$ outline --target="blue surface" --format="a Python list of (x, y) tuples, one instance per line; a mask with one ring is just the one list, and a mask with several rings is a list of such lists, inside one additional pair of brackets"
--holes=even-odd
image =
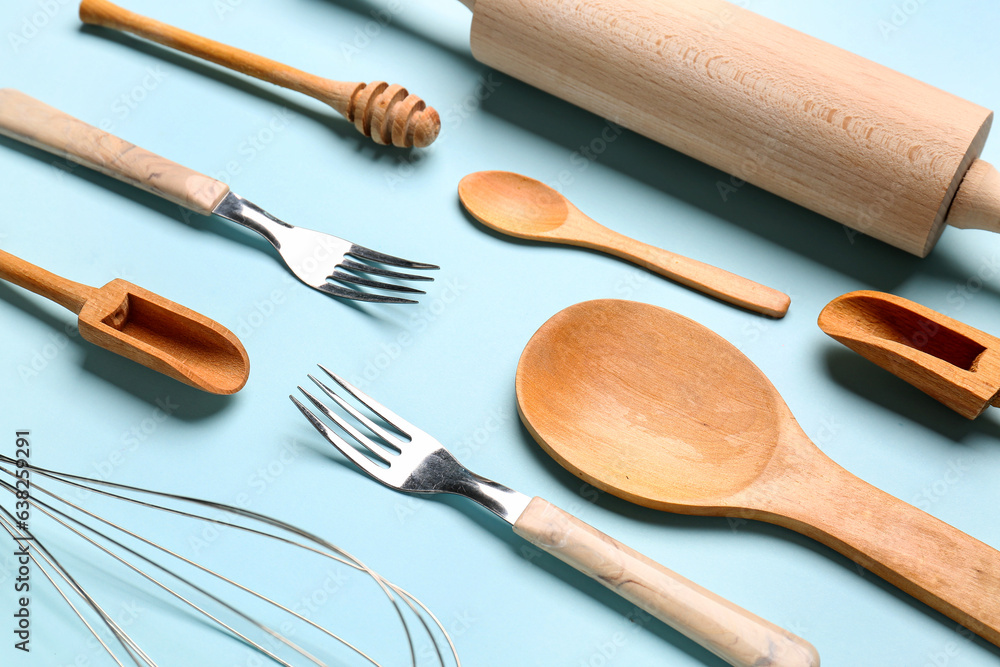
[[(528, 558), (504, 524), (468, 502), (404, 497), (382, 488), (340, 462), (285, 398), (319, 362), (338, 370), (460, 454), (470, 468), (529, 494), (541, 495), (669, 567), (814, 643), (828, 665), (972, 667), (997, 664), (1000, 651), (833, 552), (789, 531), (761, 524), (678, 516), (645, 510), (587, 488), (544, 456), (517, 420), (512, 382), (519, 353), (538, 325), (567, 305), (600, 297), (628, 298), (664, 306), (700, 321), (740, 347), (774, 381), (807, 433), (836, 461), (868, 481), (999, 548), (1000, 417), (993, 411), (971, 423), (842, 348), (818, 330), (815, 316), (830, 299), (857, 288), (895, 292), (990, 332), (1000, 332), (1000, 239), (983, 232), (948, 231), (929, 259), (916, 259), (746, 185), (722, 202), (716, 186), (728, 176), (626, 131), (593, 162), (573, 160), (574, 152), (600, 134), (605, 121), (483, 67), (468, 54), (468, 11), (456, 1), (315, 0), (127, 3), (137, 11), (335, 79), (399, 81), (438, 108), (444, 120), (442, 136), (429, 150), (407, 152), (376, 147), (320, 103), (252, 81), (138, 40), (79, 26), (75, 2), (14, 0), (0, 12), (0, 81), (154, 151), (230, 183), (234, 190), (291, 223), (328, 231), (368, 246), (444, 267), (418, 307), (347, 306), (295, 283), (263, 242), (219, 219), (184, 219), (176, 208), (129, 187), (5, 140), (0, 141), (0, 248), (92, 286), (119, 276), (217, 319), (240, 335), (253, 361), (249, 385), (233, 398), (208, 397), (65, 335), (73, 315), (16, 287), (1, 285), (0, 446), (12, 455), (15, 428), (32, 429), (35, 464), (234, 503), (244, 493), (252, 508), (301, 525), (341, 545), (425, 601), (450, 629), (466, 665), (722, 665), (701, 648), (656, 622), (632, 624), (628, 604), (550, 558)], [(485, 231), (460, 210), (455, 188), (462, 175), (482, 169), (511, 169), (551, 183), (568, 170), (571, 181), (563, 190), (583, 211), (620, 232), (726, 268), (792, 294), (788, 317), (774, 322), (728, 307), (614, 259), (581, 250), (514, 242)], [(1000, 108), (998, 6), (981, 2), (787, 2), (744, 0), (749, 8), (991, 108)], [(44, 586), (37, 585), (32, 659), (12, 650), (12, 560), (0, 560), (0, 664), (111, 664), (88, 641), (86, 631)], [(160, 664), (246, 664), (246, 651), (217, 638), (202, 647), (191, 621), (156, 624), (146, 640)], [(376, 595), (343, 598), (347, 630), (391, 665), (405, 664), (397, 632), (367, 624)], [(389, 25), (372, 24), (372, 10), (388, 9)], [(996, 138), (983, 157), (1000, 164)]]

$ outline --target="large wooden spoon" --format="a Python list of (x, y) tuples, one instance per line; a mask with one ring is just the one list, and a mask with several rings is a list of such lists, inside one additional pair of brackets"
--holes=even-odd
[(0, 277), (49, 299), (78, 314), (81, 338), (199, 389), (216, 394), (233, 394), (244, 386), (249, 376), (249, 361), (246, 351), (233, 333), (213, 320), (124, 280), (116, 279), (101, 288), (93, 288), (56, 275), (0, 250)]
[(790, 528), (826, 544), (995, 644), (1000, 645), (1000, 551), (862, 481), (830, 460), (805, 435), (779, 394), (761, 371), (729, 342), (698, 323), (663, 308), (628, 301), (598, 300), (570, 306), (546, 322), (528, 343), (519, 362), (515, 383), (521, 419), (541, 446), (564, 467), (595, 486), (640, 505), (679, 513), (754, 518)]
[(478, 221), (496, 231), (524, 239), (563, 243), (602, 251), (635, 263), (686, 286), (724, 301), (770, 317), (780, 318), (786, 315), (791, 299), (785, 294), (719, 268), (637, 241), (606, 228), (584, 214), (556, 190), (536, 180), (515, 173), (499, 171), (484, 171), (468, 175), (459, 183), (459, 196), (464, 206)]

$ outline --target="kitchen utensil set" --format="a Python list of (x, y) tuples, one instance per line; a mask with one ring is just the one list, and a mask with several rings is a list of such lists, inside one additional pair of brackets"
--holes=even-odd
[(848, 226), (920, 256), (928, 255), (946, 225), (1000, 231), (1000, 172), (978, 159), (992, 123), (991, 111), (723, 0), (596, 0), (581, 4), (573, 1), (462, 0), (472, 10), (471, 51), (477, 60), (715, 167)]
[[(1000, 231), (1000, 172), (978, 158), (993, 118), (990, 111), (720, 0), (598, 0), (588, 3), (461, 0), (473, 12), (471, 52), (483, 62), (820, 213), (922, 257), (930, 252), (946, 225)], [(1000, 551), (858, 479), (832, 461), (809, 440), (766, 375), (729, 342), (691, 319), (655, 306), (616, 299), (579, 303), (554, 315), (530, 339), (517, 366), (515, 389), (520, 418), (538, 444), (566, 469), (602, 490), (646, 507), (680, 513), (757, 519), (802, 532), (845, 555), (996, 645), (1000, 645)], [(322, 366), (329, 380), (308, 376), (323, 395), (299, 389), (311, 405), (289, 398), (322, 436), (371, 478), (399, 492), (464, 495), (510, 523), (515, 533), (639, 606), (734, 666), (818, 667), (819, 655), (811, 644), (682, 577), (543, 500), (529, 497), (468, 470), (439, 442)], [(284, 666), (300, 658), (323, 665), (286, 630), (265, 622), (199, 583), (206, 575), (260, 608), (291, 615), (295, 623), (377, 665), (374, 659), (309, 618), (45, 488), (50, 483), (93, 492), (136, 508), (209, 523), (341, 562), (370, 576), (399, 613), (416, 664), (408, 618), (417, 617), (433, 642), (440, 665), (458, 657), (443, 627), (420, 602), (332, 544), (274, 519), (242, 509), (30, 467), (46, 484), (34, 484), (25, 502), (101, 557), (176, 598), (238, 641)], [(226, 184), (160, 157), (10, 88), (0, 90), (0, 133), (123, 181), (201, 215), (218, 215), (264, 236), (298, 280), (333, 297), (386, 304), (411, 303), (433, 265), (400, 259), (322, 232), (293, 227), (229, 190)], [(0, 276), (77, 312), (82, 338), (205, 391), (230, 395), (245, 385), (250, 370), (246, 352), (234, 335), (216, 322), (120, 279), (97, 289), (66, 280), (0, 250)], [(831, 301), (818, 318), (823, 331), (971, 419), (1000, 400), (999, 339), (897, 296), (856, 291)], [(460, 201), (477, 221), (506, 235), (606, 251), (727, 303), (780, 319), (789, 309), (789, 296), (712, 266), (631, 239), (596, 223), (554, 189), (517, 173), (484, 170), (464, 177), (458, 187)], [(79, 17), (86, 23), (127, 32), (326, 102), (378, 144), (427, 147), (441, 131), (439, 114), (398, 84), (331, 81), (125, 10), (105, 0), (82, 0)], [(60, 560), (0, 504), (0, 524), (17, 544), (32, 544), (32, 560), (116, 662), (154, 663)], [(17, 477), (23, 462), (0, 455), (0, 476)], [(208, 519), (200, 509), (223, 511), (227, 519)], [(17, 483), (0, 482), (20, 500)]]
[(273, 245), (290, 271), (303, 283), (326, 294), (349, 299), (381, 303), (415, 303), (410, 299), (360, 291), (354, 285), (410, 294), (424, 293), (412, 287), (363, 277), (369, 275), (402, 280), (428, 280), (428, 277), (387, 270), (378, 264), (414, 270), (437, 269), (434, 265), (414, 262), (378, 252), (331, 235), (295, 227), (276, 218), (254, 204), (231, 192), (226, 184), (147, 151), (12, 89), (1, 89), (0, 94), (0, 133), (121, 180), (202, 215), (218, 215), (258, 233)]
[(496, 171), (469, 174), (459, 183), (459, 196), (464, 206), (479, 222), (496, 231), (525, 239), (563, 243), (603, 251), (636, 263), (684, 285), (724, 301), (771, 317), (780, 318), (786, 314), (790, 301), (787, 295), (723, 270), (631, 239), (606, 228), (584, 214), (558, 192), (543, 183), (518, 174)]
[[(338, 430), (333, 429), (294, 396), (289, 397), (309, 421), (337, 449), (371, 477), (390, 488), (408, 493), (425, 494), (449, 493), (463, 496), (475, 501), (512, 525), (515, 533), (587, 575), (667, 623), (734, 666), (749, 667), (756, 665), (819, 666), (819, 656), (810, 644), (684, 578), (618, 542), (539, 497), (531, 498), (469, 471), (433, 437), (409, 423), (322, 366), (323, 370), (338, 386), (393, 430), (383, 428), (314, 376), (308, 376), (343, 412), (339, 413), (300, 386), (299, 390)], [(344, 414), (361, 424), (363, 431), (355, 427)]]
[(519, 414), (534, 438), (562, 466), (594, 486), (639, 505), (672, 512), (762, 520), (796, 530), (831, 547), (992, 642), (1000, 645), (1000, 552), (855, 477), (828, 458), (805, 435), (775, 388), (758, 368), (729, 342), (696, 322), (660, 307), (627, 301), (599, 300), (573, 305), (550, 318), (529, 341), (517, 366), (516, 389)]

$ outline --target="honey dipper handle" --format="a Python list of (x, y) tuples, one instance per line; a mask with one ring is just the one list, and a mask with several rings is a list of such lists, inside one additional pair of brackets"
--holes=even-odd
[(186, 208), (209, 215), (228, 192), (228, 185), (147, 151), (43, 103), (14, 89), (0, 89), (0, 133), (56, 155), (91, 168), (157, 195)]
[(308, 95), (329, 105), (356, 125), (359, 131), (380, 144), (391, 144), (398, 147), (427, 146), (437, 137), (441, 126), (440, 116), (418, 97), (410, 94), (401, 86), (379, 82), (365, 83), (337, 81), (320, 77), (262, 56), (203, 37), (124, 9), (106, 0), (82, 0), (80, 7), (80, 19), (86, 23), (131, 33), (160, 44), (273, 84)]
[(544, 500), (536, 496), (513, 525), (515, 533), (600, 583), (672, 627), (732, 665), (740, 667), (766, 666), (779, 667), (818, 667), (821, 660), (811, 644), (690, 581), (613, 539)]
[(79, 11), (81, 22), (127, 32), (271, 83), (322, 99), (335, 106), (339, 105), (338, 111), (345, 112), (354, 88), (360, 84), (348, 83), (330, 88), (333, 82), (247, 51), (223, 44), (124, 9), (106, 0), (82, 0)]

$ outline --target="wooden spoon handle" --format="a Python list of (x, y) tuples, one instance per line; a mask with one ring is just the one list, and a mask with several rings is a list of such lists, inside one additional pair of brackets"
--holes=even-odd
[[(758, 517), (799, 531), (837, 550), (857, 563), (996, 645), (1000, 645), (1000, 552), (975, 538), (863, 481), (824, 457), (825, 464), (806, 473), (809, 464), (800, 460), (802, 475), (786, 481), (786, 491), (763, 491), (757, 496), (765, 505), (773, 502), (780, 517)], [(947, 479), (959, 480), (966, 471), (957, 466), (945, 473)]]
[(85, 303), (96, 295), (96, 289), (61, 277), (6, 252), (0, 250), (0, 278), (22, 287), (51, 300), (79, 315)]
[(818, 667), (820, 660), (815, 648), (804, 640), (686, 579), (604, 534), (537, 496), (513, 525), (515, 533), (607, 587), (669, 625), (732, 665), (743, 667), (763, 666), (786, 667)]
[(1, 89), (0, 94), (0, 133), (136, 186), (181, 206), (208, 216), (229, 191), (228, 185), (147, 151), (45, 104), (14, 89)]
[(786, 315), (791, 299), (783, 293), (717, 267), (640, 242), (602, 227), (602, 245), (592, 246), (633, 262), (686, 286), (724, 301), (770, 317), (780, 318)]

